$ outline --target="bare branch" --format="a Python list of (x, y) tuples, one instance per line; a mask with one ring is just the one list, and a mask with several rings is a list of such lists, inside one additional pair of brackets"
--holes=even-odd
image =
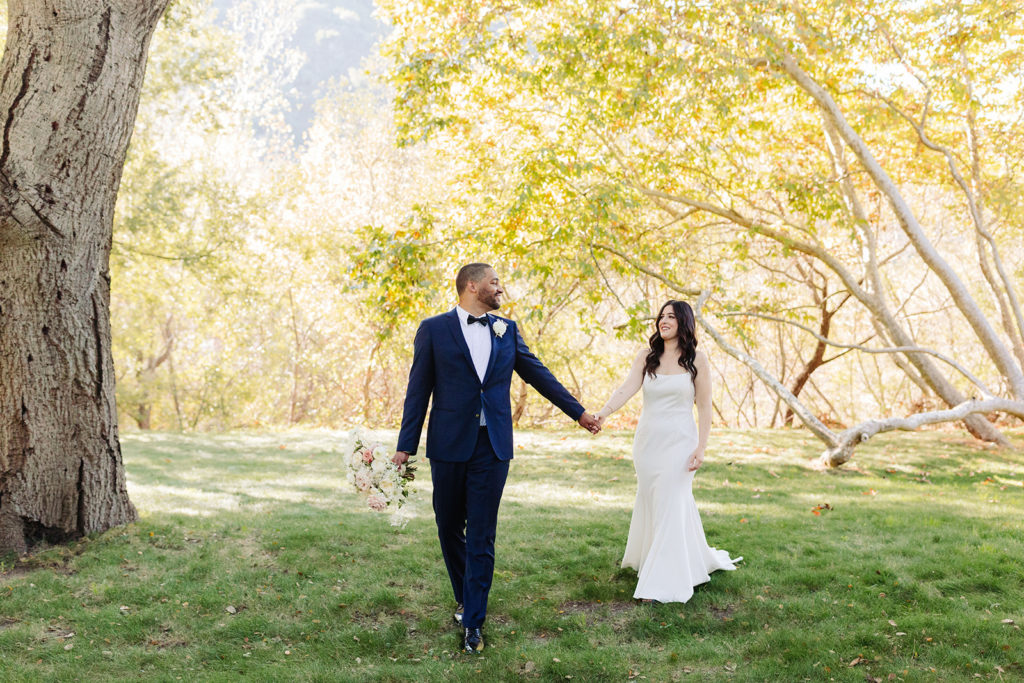
[(904, 418), (893, 417), (880, 420), (868, 420), (842, 432), (839, 437), (839, 443), (822, 454), (821, 459), (822, 464), (828, 467), (837, 467), (849, 460), (856, 446), (878, 434), (896, 430), (907, 431), (914, 431), (925, 425), (963, 420), (971, 415), (1001, 412), (1024, 419), (1024, 401), (1020, 401), (998, 398), (992, 398), (983, 400), (969, 400), (945, 410), (920, 413)]
[(794, 326), (812, 335), (819, 341), (833, 347), (860, 351), (870, 354), (920, 353), (930, 355), (946, 363), (959, 372), (980, 390), (985, 399), (996, 397), (982, 381), (965, 368), (951, 358), (939, 352), (919, 346), (907, 346), (880, 348), (867, 347), (860, 344), (849, 344), (836, 342), (826, 338), (811, 328), (797, 322), (774, 316), (752, 312), (728, 312), (719, 314), (723, 317), (741, 316), (748, 317), (755, 317)]
[[(980, 265), (1000, 307), (1003, 318), (1008, 320), (1012, 314), (1016, 326), (1016, 332), (1008, 328), (1011, 339), (1016, 342), (1024, 335), (1024, 316), (1012, 279), (1008, 276), (993, 235), (987, 228), (977, 199), (959, 169), (952, 151), (947, 147), (933, 141), (927, 134), (922, 125), (900, 109), (891, 99), (877, 93), (872, 93), (873, 96), (885, 102), (888, 107), (911, 125), (924, 146), (943, 155), (951, 175), (965, 197), (975, 230), (991, 251), (991, 257), (1002, 283), (1002, 289), (997, 287), (988, 265), (984, 250), (979, 247), (979, 255)], [(968, 112), (968, 136), (974, 161), (972, 165), (977, 165), (976, 135), (973, 116)], [(1010, 299), (1008, 306), (1003, 297)]]
[(658, 280), (667, 286), (676, 291), (689, 296), (697, 296), (701, 294), (702, 290), (681, 284), (641, 264), (631, 257), (616, 249), (607, 245), (595, 243), (588, 245), (592, 248), (601, 249), (617, 256), (638, 270)]
[(960, 278), (931, 242), (894, 182), (847, 120), (837, 103), (821, 85), (801, 69), (792, 55), (786, 54), (778, 63), (793, 81), (812, 97), (873, 180), (877, 188), (886, 196), (904, 232), (914, 245), (920, 257), (936, 274), (953, 297), (955, 303), (975, 333), (990, 358), (1009, 383), (1015, 396), (1024, 398), (1024, 373), (1001, 340)]
[(589, 244), (589, 249), (591, 256), (600, 275), (605, 284), (606, 288), (610, 291), (615, 299), (624, 310), (628, 309), (628, 307), (621, 299), (616, 291), (612, 286), (606, 275), (594, 250), (594, 246)]
[(812, 433), (823, 442), (833, 448), (838, 446), (837, 436), (802, 404), (795, 395), (749, 354), (733, 346), (724, 337), (715, 327), (711, 325), (703, 314), (703, 307), (710, 296), (710, 290), (703, 290), (693, 308), (696, 321), (715, 341), (721, 349), (744, 364), (796, 414)]

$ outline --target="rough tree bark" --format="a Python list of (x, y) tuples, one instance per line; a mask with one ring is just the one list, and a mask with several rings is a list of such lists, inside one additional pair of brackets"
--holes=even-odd
[(136, 514), (126, 492), (115, 405), (109, 317), (109, 257), (115, 199), (136, 114), (150, 39), (168, 0), (9, 0), (9, 31), (0, 69), (0, 117), (3, 126), (0, 153), (0, 551), (24, 551), (35, 539), (62, 541), (135, 520)]

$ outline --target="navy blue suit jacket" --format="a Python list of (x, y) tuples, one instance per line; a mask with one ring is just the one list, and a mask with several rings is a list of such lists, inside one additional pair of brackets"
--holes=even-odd
[[(397, 450), (416, 453), (429, 402), (431, 404), (426, 446), (426, 457), (439, 461), (464, 462), (470, 459), (477, 439), (481, 409), (484, 413), (492, 447), (500, 460), (510, 460), (513, 456), (513, 445), (510, 388), (513, 371), (575, 421), (584, 413), (584, 408), (557, 380), (529, 349), (520, 336), (515, 321), (488, 315), (492, 341), (490, 359), (483, 381), (479, 379), (455, 309), (447, 313), (426, 319), (420, 325), (414, 340), (414, 351)], [(508, 327), (500, 337), (494, 332), (493, 325), (499, 319)]]

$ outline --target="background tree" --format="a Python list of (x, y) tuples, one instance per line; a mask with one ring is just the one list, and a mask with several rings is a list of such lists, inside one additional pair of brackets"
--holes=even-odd
[(126, 494), (117, 426), (109, 317), (110, 284), (108, 267), (114, 204), (141, 89), (149, 40), (167, 0), (80, 3), (67, 0), (9, 1), (8, 30), (0, 71), (0, 109), (4, 119), (0, 166), (0, 500), (0, 550), (25, 550), (27, 539), (42, 536), (58, 539), (99, 530), (132, 520), (136, 514)]
[(124, 416), (144, 430), (158, 425), (189, 429), (206, 420), (224, 425), (231, 423), (219, 394), (238, 377), (234, 362), (246, 367), (247, 353), (231, 354), (234, 335), (224, 333), (237, 324), (240, 333), (247, 328), (243, 314), (252, 310), (243, 304), (254, 288), (253, 260), (245, 245), (255, 219), (266, 211), (265, 183), (275, 166), (264, 162), (264, 149), (254, 133), (268, 108), (249, 106), (249, 99), (270, 88), (250, 79), (244, 85), (256, 91), (235, 97), (242, 45), (236, 35), (217, 25), (205, 0), (179, 0), (169, 7), (152, 42), (149, 68), (116, 208), (111, 268), (114, 279), (112, 313), (119, 402)]

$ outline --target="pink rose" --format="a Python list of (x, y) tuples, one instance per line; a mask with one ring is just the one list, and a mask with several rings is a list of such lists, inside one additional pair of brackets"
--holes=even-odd
[(367, 499), (367, 503), (370, 508), (375, 511), (382, 511), (386, 509), (387, 503), (383, 496), (379, 494), (372, 494)]
[(373, 461), (373, 455), (372, 451), (368, 449), (364, 449), (362, 453), (363, 461), (367, 464), (371, 464)]

